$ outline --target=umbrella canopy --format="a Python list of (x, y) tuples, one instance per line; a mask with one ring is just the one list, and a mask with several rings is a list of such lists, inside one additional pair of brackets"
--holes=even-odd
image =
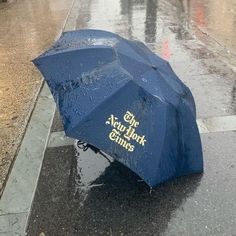
[(196, 122), (196, 111), (193, 97), (190, 91), (175, 74), (167, 61), (163, 60), (152, 52), (141, 42), (127, 40), (113, 33), (100, 30), (79, 30), (63, 33), (59, 40), (47, 51), (33, 61), (43, 75), (49, 86), (61, 115), (66, 135), (76, 139), (82, 140), (100, 149), (128, 167), (144, 179), (149, 186), (154, 187), (162, 182), (175, 177), (203, 171), (203, 163), (201, 143), (198, 128)]

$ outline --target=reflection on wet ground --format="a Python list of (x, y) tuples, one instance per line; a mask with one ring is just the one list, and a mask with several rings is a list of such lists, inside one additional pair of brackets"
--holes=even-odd
[[(74, 146), (64, 148), (48, 149), (45, 158), (37, 191), (31, 219), (28, 235), (38, 235), (41, 231), (48, 235), (145, 235), (158, 235), (165, 231), (172, 213), (177, 208), (184, 202), (186, 198), (191, 196), (197, 188), (202, 175), (196, 175), (179, 179), (162, 185), (156, 190), (150, 191), (150, 188), (137, 176), (131, 171), (123, 165), (115, 161), (107, 165), (107, 160), (91, 151), (85, 152), (81, 150), (78, 159), (80, 163), (79, 176), (75, 177), (73, 158), (74, 154)], [(85, 162), (88, 157), (90, 162), (89, 169)], [(86, 178), (81, 172), (86, 173)], [(72, 172), (69, 171), (72, 164)], [(73, 182), (79, 177), (79, 181)], [(59, 160), (55, 162), (55, 157)], [(68, 184), (68, 178), (70, 178), (70, 182)], [(95, 168), (99, 162), (98, 168)]]
[(235, 179), (235, 160), (234, 156), (235, 148), (233, 144), (236, 137), (236, 132), (208, 134), (202, 136), (205, 160), (205, 175), (195, 175), (184, 177), (162, 184), (152, 191), (139, 177), (123, 165), (115, 161), (110, 163), (102, 156), (90, 150), (84, 151), (71, 146), (47, 149), (34, 201), (27, 235), (31, 236), (38, 235), (43, 232), (47, 235), (69, 236), (78, 235), (205, 235), (233, 235), (236, 229), (234, 220), (236, 211), (234, 202), (236, 191), (234, 187)]
[(96, 182), (96, 181), (103, 173), (107, 167), (109, 167), (113, 160), (111, 157), (107, 158), (102, 157), (104, 156), (98, 155), (94, 155), (94, 151), (90, 149), (89, 149), (85, 152), (81, 150), (77, 144), (75, 142), (75, 156), (73, 159), (74, 163), (73, 163), (71, 171), (72, 183), (74, 183), (72, 189), (74, 189), (75, 193), (78, 194), (81, 199), (80, 205), (83, 205), (83, 203), (86, 199), (89, 192), (91, 188), (103, 185), (103, 183)]
[(229, 50), (236, 54), (236, 30), (235, 32), (236, 26), (236, 0), (226, 0), (222, 1), (208, 0), (193, 0), (191, 1), (185, 0), (188, 10), (186, 11), (189, 17), (189, 20), (193, 22), (193, 24), (203, 32), (211, 37), (218, 42), (221, 46), (225, 47)]
[(105, 0), (101, 0), (99, 1), (88, 1), (84, 4), (82, 14), (78, 17), (77, 22), (79, 28), (84, 27), (101, 28), (117, 32), (131, 38), (138, 38), (139, 40), (149, 42), (149, 43), (158, 41), (162, 39), (163, 33), (168, 28), (175, 32), (178, 39), (187, 39), (191, 38), (188, 32), (192, 25), (200, 29), (203, 33), (207, 34), (218, 42), (221, 46), (225, 47), (231, 51), (236, 53), (236, 13), (236, 0), (227, 0), (223, 2), (211, 0), (173, 0), (169, 1), (157, 0), (144, 1), (140, 0), (128, 0), (114, 1), (111, 3)]
[(0, 2), (0, 141), (1, 145), (0, 152), (0, 192), (5, 179), (14, 156), (24, 131), (29, 113), (32, 108), (34, 100), (41, 83), (40, 75), (32, 65), (31, 60), (39, 54), (44, 49), (49, 46), (60, 31), (71, 3), (71, 0), (61, 0), (55, 1), (47, 0), (33, 1), (24, 0), (20, 1), (8, 1), (4, 3)]

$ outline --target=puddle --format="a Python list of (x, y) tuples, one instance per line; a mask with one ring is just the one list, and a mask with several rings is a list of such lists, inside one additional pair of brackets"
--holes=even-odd
[(87, 148), (84, 144), (79, 144), (79, 141), (76, 141), (74, 145), (75, 152), (74, 161), (72, 167), (72, 180), (74, 195), (79, 194), (81, 200), (80, 205), (82, 206), (90, 190), (95, 187), (101, 187), (104, 183), (98, 180), (104, 172), (110, 165), (113, 161), (113, 159), (102, 153), (95, 153), (91, 148)]

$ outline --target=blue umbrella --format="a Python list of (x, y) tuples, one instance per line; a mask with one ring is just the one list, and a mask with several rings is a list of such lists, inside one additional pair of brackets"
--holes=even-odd
[(196, 120), (196, 110), (193, 97), (190, 91), (181, 81), (172, 70), (168, 62), (162, 59), (149, 50), (144, 44), (138, 41), (130, 41), (112, 33), (100, 30), (79, 30), (64, 33), (56, 43), (47, 51), (33, 61), (43, 75), (52, 93), (62, 118), (66, 135), (86, 142), (105, 152), (128, 167), (142, 178), (149, 186), (154, 187), (160, 183), (175, 177), (195, 173), (203, 172), (203, 162), (201, 142)]

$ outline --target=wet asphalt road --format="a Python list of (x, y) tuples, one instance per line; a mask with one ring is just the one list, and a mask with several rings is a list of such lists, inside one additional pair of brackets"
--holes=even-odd
[[(153, 235), (235, 235), (236, 230), (235, 223), (235, 190), (233, 180), (235, 183), (235, 164), (234, 155), (231, 151), (234, 143), (226, 141), (226, 139), (236, 140), (236, 133), (220, 134), (203, 135), (202, 139), (204, 144), (205, 166), (206, 170), (205, 174), (182, 178), (163, 184), (151, 192), (149, 188), (135, 175), (125, 167), (117, 162), (108, 165), (107, 161), (89, 151), (85, 153), (80, 151), (79, 166), (79, 175), (73, 175), (76, 173), (74, 159), (75, 151), (73, 146), (48, 149), (46, 153), (29, 225), (29, 235), (38, 235), (43, 232), (47, 235)], [(89, 157), (90, 168), (85, 164)], [(228, 172), (226, 177), (224, 171)], [(82, 183), (79, 178), (83, 179)]]
[[(117, 162), (109, 162), (101, 156), (89, 150), (85, 152), (75, 146), (66, 146), (47, 148), (29, 222), (28, 235), (36, 236), (43, 232), (46, 235), (147, 235), (236, 235), (236, 207), (235, 203), (236, 195), (236, 131), (208, 133), (201, 135), (204, 150), (205, 174), (181, 178), (161, 185), (152, 191), (132, 172)], [(226, 45), (230, 51), (235, 51), (235, 32), (215, 23), (217, 15), (218, 22), (230, 16), (231, 21), (224, 20), (225, 24), (235, 25), (235, 14), (231, 14), (232, 5), (236, 11), (235, 1), (224, 1), (220, 9), (215, 1), (181, 1), (175, 0), (143, 1), (122, 0), (110, 1), (100, 0), (94, 1), (80, 0), (78, 6), (77, 28), (100, 28), (118, 33), (127, 38), (139, 39), (144, 42), (154, 51), (169, 61), (179, 77), (189, 86), (192, 91), (196, 101), (198, 117), (203, 118), (236, 115), (236, 73), (230, 69), (229, 64), (235, 61), (223, 62), (219, 59), (228, 51), (221, 47)], [(55, 114), (52, 132), (63, 131), (58, 114)], [(219, 41), (221, 45), (215, 51), (209, 50), (208, 46)]]
[(5, 2), (0, 1), (0, 146), (0, 196), (3, 185), (16, 152), (19, 145), (29, 118), (30, 112), (33, 108), (36, 97), (41, 84), (41, 76), (31, 62), (41, 51), (45, 49), (51, 44), (61, 31), (67, 14), (72, 2), (71, 0), (59, 0), (55, 2), (51, 0), (33, 1), (24, 0), (18, 1), (14, 0), (10, 0)]

